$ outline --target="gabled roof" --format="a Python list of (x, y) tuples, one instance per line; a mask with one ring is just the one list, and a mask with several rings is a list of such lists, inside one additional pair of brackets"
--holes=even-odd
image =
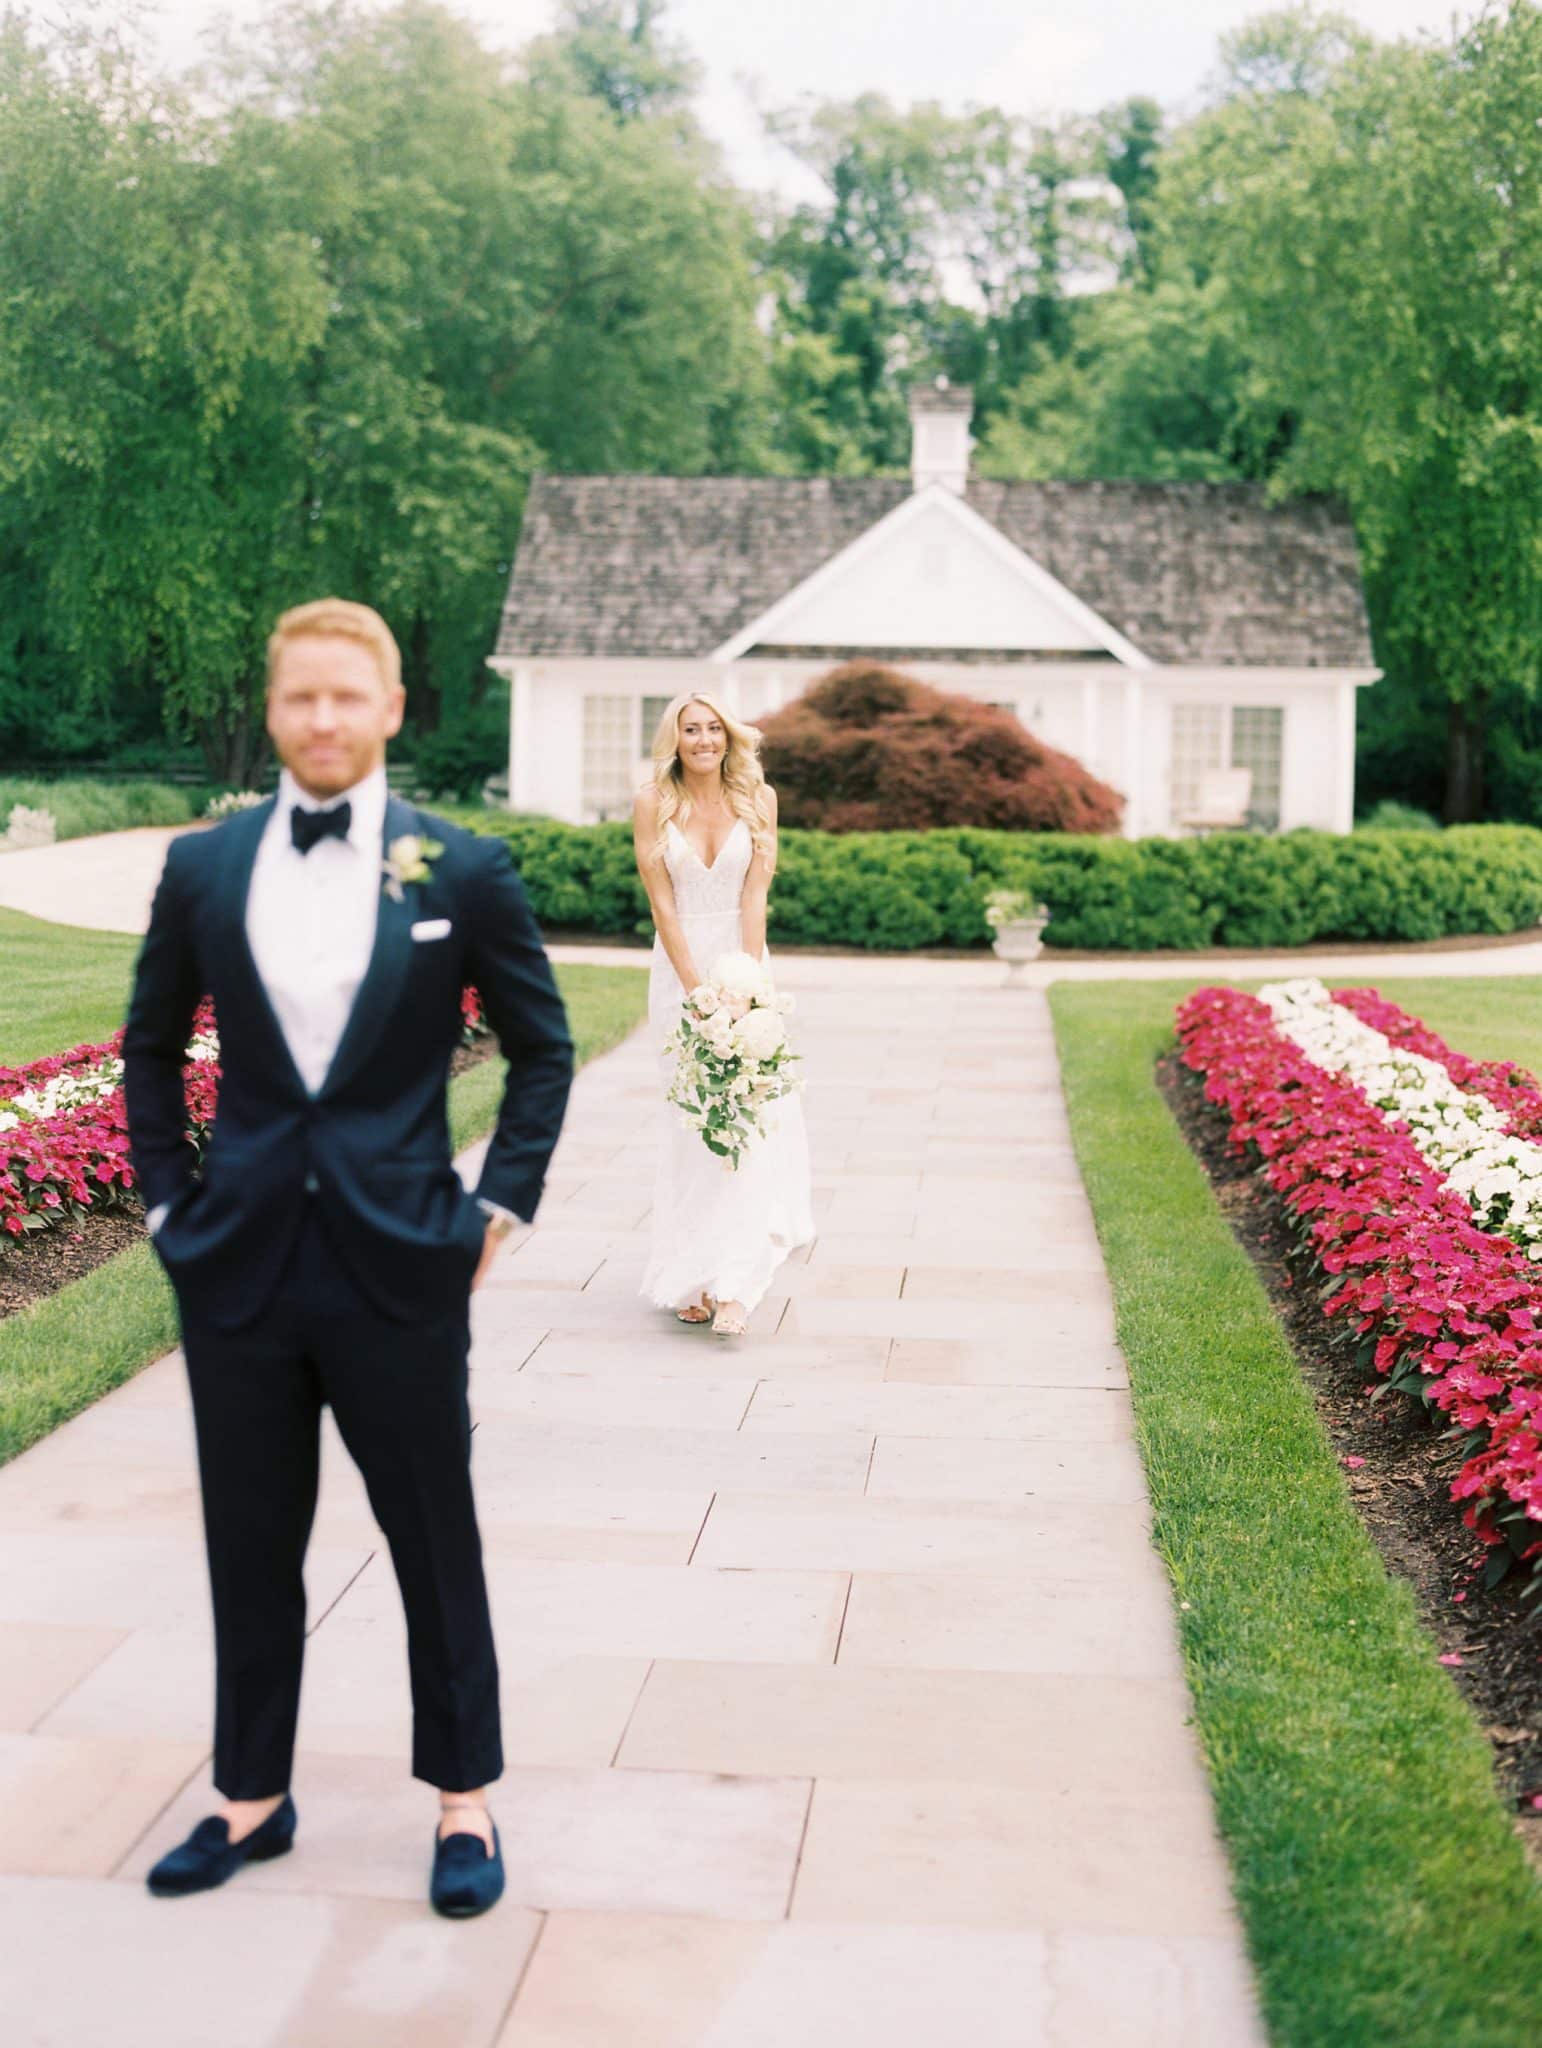
[[(911, 495), (909, 478), (685, 478), (628, 475), (609, 477), (538, 476), (532, 484), (496, 650), (501, 657), (705, 658)], [(1368, 668), (1372, 660), (1354, 532), (1342, 508), (1315, 497), (1269, 506), (1260, 487), (1246, 484), (1095, 482), (1006, 483), (970, 480), (966, 503), (1153, 661), (1177, 664)]]
[[(1150, 667), (1149, 659), (950, 488), (935, 482), (914, 492), (714, 652), (713, 660), (728, 661), (801, 643), (889, 651), (909, 640), (936, 648), (941, 658), (990, 650), (1014, 660), (1026, 652), (1048, 659), (1096, 655), (1139, 668)], [(958, 582), (938, 582), (939, 571), (961, 555), (972, 564), (962, 596)]]

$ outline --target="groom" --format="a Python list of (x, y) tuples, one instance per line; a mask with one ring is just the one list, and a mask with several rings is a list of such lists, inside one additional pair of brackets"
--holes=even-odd
[[(149, 1874), (159, 1895), (201, 1891), (292, 1845), (297, 1818), (289, 1790), (306, 1620), (302, 1567), (317, 1499), (319, 1411), (329, 1403), (389, 1545), (406, 1615), (414, 1725), (412, 1771), (442, 1793), (429, 1896), (440, 1911), (469, 1916), (496, 1902), (504, 1869), (484, 1790), (502, 1771), (496, 1663), (469, 1470), (468, 1300), (502, 1237), (535, 1213), (571, 1083), (572, 1053), (565, 1012), (507, 848), (421, 815), (388, 793), (383, 759), (405, 711), (397, 646), (383, 620), (364, 606), (328, 599), (285, 613), (268, 644), (267, 727), (284, 768), (276, 798), (171, 845), (139, 963), (123, 1045), (130, 1139), (155, 1245), (178, 1294), (196, 1433), (217, 1647), (214, 1782), (225, 1803)], [(466, 984), (475, 984), (510, 1067), (476, 1197), (465, 1193), (452, 1165), (444, 1092)], [(200, 1179), (185, 1134), (182, 1076), (190, 1023), (204, 993), (214, 998), (223, 1064), (216, 1123)]]

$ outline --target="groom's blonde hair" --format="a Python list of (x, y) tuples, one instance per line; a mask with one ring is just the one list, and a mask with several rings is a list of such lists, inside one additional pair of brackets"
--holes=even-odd
[(286, 610), (279, 618), (267, 644), (267, 682), (271, 687), (282, 650), (295, 640), (308, 637), (332, 637), (353, 640), (370, 650), (388, 693), (401, 686), (401, 664), (398, 644), (382, 616), (368, 606), (339, 598), (327, 597)]

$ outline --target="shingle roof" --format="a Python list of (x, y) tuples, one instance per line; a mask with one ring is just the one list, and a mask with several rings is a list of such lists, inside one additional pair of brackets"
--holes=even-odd
[[(629, 476), (539, 476), (532, 484), (497, 644), (499, 657), (705, 657), (910, 495), (909, 478), (688, 478)], [(1099, 482), (1010, 483), (970, 480), (966, 501), (1154, 661), (1180, 664), (1366, 667), (1372, 660), (1354, 532), (1343, 509), (1321, 498), (1270, 506), (1257, 486), (1242, 484)]]

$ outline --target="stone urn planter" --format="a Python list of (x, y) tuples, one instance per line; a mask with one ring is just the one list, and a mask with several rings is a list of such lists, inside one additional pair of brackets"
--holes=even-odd
[(51, 845), (56, 841), (57, 831), (55, 819), (49, 811), (17, 804), (11, 810), (6, 831), (0, 838), (0, 850), (8, 851)]
[(1024, 967), (1042, 952), (1042, 937), (1050, 917), (1049, 909), (1021, 891), (997, 890), (986, 899), (985, 916), (993, 931), (993, 950), (1008, 966), (1006, 987), (1020, 985)]

